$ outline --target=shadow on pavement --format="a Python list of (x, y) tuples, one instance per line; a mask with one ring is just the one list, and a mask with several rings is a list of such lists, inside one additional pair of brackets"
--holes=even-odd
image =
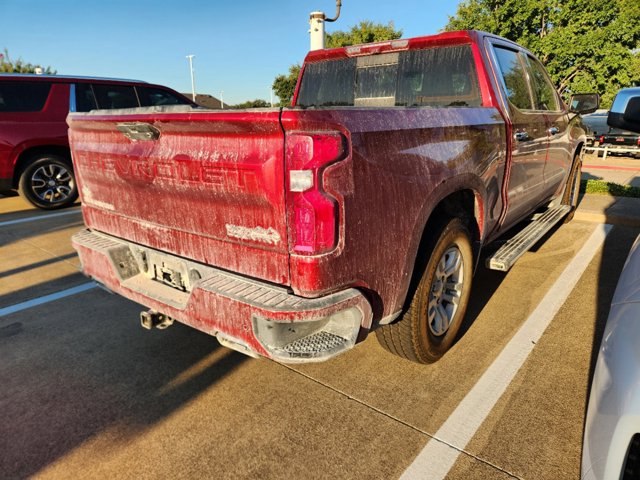
[[(27, 286), (21, 285), (16, 285), (14, 289), (6, 293), (0, 294), (0, 308), (12, 306), (23, 302), (54, 293), (85, 283), (89, 281), (80, 271), (60, 276), (36, 283), (27, 284)], [(4, 322), (4, 317), (0, 317), (0, 324)], [(10, 284), (11, 280), (4, 280), (2, 281)]]
[(20, 267), (9, 270), (4, 271), (0, 271), (0, 279), (32, 270), (59, 262), (74, 258), (78, 255), (75, 252), (60, 256), (36, 262)]
[(32, 476), (87, 441), (105, 432), (117, 432), (116, 442), (125, 443), (140, 432), (165, 419), (241, 365), (248, 357), (220, 347), (213, 337), (177, 323), (166, 331), (145, 331), (139, 325), (138, 316), (141, 306), (94, 288), (88, 292), (0, 318), (0, 404), (3, 419), (0, 423), (0, 478), (24, 478)]
[(472, 294), (470, 297), (465, 316), (457, 336), (456, 342), (460, 340), (468, 331), (479, 316), (494, 294), (498, 289), (505, 278), (507, 273), (489, 269), (485, 267), (485, 259), (493, 250), (488, 250), (481, 255), (481, 258), (473, 279)]
[(46, 217), (50, 215), (70, 211), (70, 209), (75, 209), (79, 212), (79, 208), (81, 204), (79, 201), (67, 207), (51, 210), (46, 210), (35, 207), (14, 192), (0, 192), (0, 222), (31, 218)]
[(583, 171), (581, 177), (582, 180), (603, 180), (603, 177), (601, 176), (596, 176), (590, 173), (586, 172)]
[(79, 230), (85, 226), (79, 211), (78, 210), (78, 215), (72, 215), (60, 217), (55, 217), (49, 220), (42, 220), (1, 227), (0, 232), (0, 247), (2, 247), (18, 241), (56, 232), (74, 227)]
[[(45, 211), (34, 208), (28, 208), (21, 210), (13, 210), (7, 211), (0, 213), (0, 221), (10, 221), (16, 219), (32, 217), (34, 218), (42, 215), (46, 215)], [(0, 195), (0, 203), (4, 197), (1, 196)]]

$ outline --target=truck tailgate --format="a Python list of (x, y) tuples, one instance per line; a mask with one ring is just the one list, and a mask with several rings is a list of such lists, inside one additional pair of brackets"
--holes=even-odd
[(223, 112), (201, 111), (183, 108), (156, 108), (104, 111), (69, 115), (69, 136), (86, 225), (90, 228), (121, 238), (200, 262), (280, 284), (289, 285), (289, 260), (286, 219), (284, 168), (284, 137), (279, 118), (279, 110)]

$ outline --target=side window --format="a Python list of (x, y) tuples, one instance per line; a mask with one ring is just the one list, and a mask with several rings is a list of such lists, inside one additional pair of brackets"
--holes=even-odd
[(137, 96), (133, 86), (102, 84), (94, 84), (93, 88), (99, 109), (114, 109), (139, 107)]
[(404, 52), (400, 57), (396, 106), (466, 107), (479, 107), (482, 103), (472, 51), (469, 45), (448, 47), (440, 47)]
[(98, 108), (94, 94), (90, 84), (86, 83), (78, 83), (75, 85), (76, 99), (76, 112), (87, 112)]
[(494, 49), (505, 85), (507, 95), (510, 102), (519, 109), (524, 110), (532, 110), (532, 105), (528, 87), (528, 82), (525, 70), (517, 52), (512, 50), (496, 46)]
[(141, 106), (173, 105), (188, 104), (185, 100), (176, 96), (170, 92), (162, 89), (147, 87), (136, 87), (140, 101)]
[(534, 97), (534, 109), (539, 110), (558, 111), (560, 110), (555, 89), (548, 78), (542, 65), (536, 60), (528, 56), (527, 57), (527, 61), (531, 78)]
[(37, 82), (0, 82), (0, 112), (34, 112), (42, 110), (49, 95), (51, 88), (51, 83)]

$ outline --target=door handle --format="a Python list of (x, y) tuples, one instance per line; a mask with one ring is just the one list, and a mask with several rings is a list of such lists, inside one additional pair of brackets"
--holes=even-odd
[(547, 130), (549, 134), (553, 136), (559, 133), (560, 132), (559, 128), (555, 127), (551, 127)]

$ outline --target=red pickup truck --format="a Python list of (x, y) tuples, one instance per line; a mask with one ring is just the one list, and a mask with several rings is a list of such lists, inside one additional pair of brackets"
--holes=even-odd
[(507, 40), (481, 32), (463, 31), (424, 37), (310, 52), (305, 60), (291, 108), (225, 112), (176, 107), (156, 107), (69, 114), (70, 140), (87, 229), (72, 237), (86, 274), (111, 290), (151, 308), (140, 315), (143, 326), (166, 328), (174, 319), (216, 336), (225, 345), (253, 356), (257, 354), (286, 362), (320, 361), (345, 351), (374, 330), (385, 349), (421, 364), (435, 361), (454, 343), (470, 294), (472, 277), (482, 247), (536, 213), (534, 220), (487, 260), (490, 268), (505, 270), (537, 240), (575, 207), (585, 133), (577, 113), (598, 107), (593, 96), (576, 97), (568, 112), (540, 63), (530, 52)]

